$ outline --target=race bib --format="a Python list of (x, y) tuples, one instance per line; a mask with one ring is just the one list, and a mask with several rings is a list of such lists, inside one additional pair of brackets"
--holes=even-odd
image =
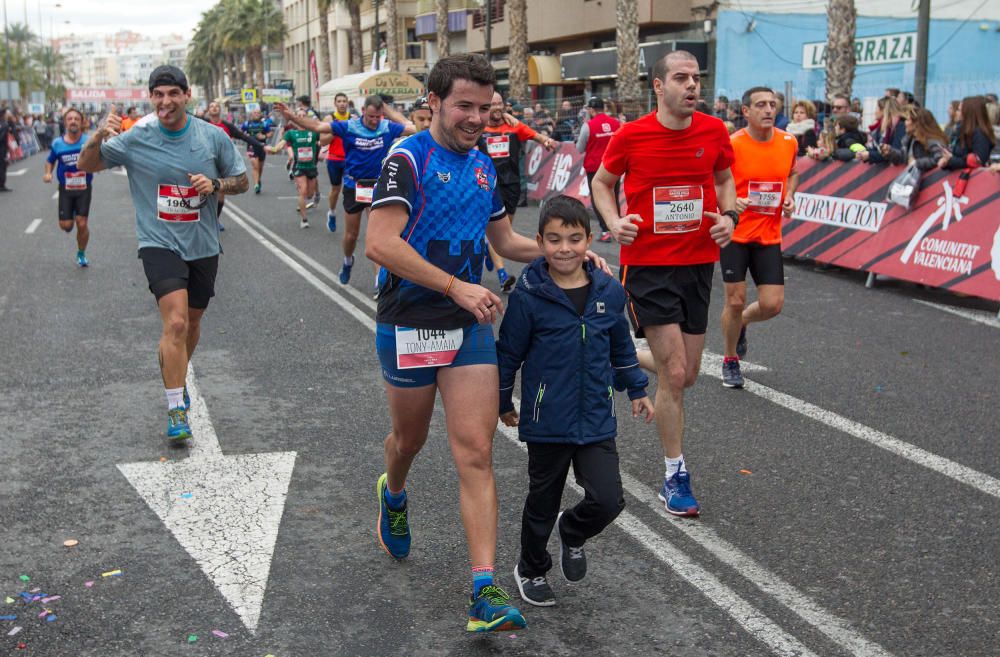
[(306, 147), (298, 147), (296, 153), (297, 151), (297, 162), (313, 162), (313, 148), (310, 146)]
[(200, 194), (194, 187), (188, 186), (164, 184), (158, 184), (157, 218), (163, 221), (172, 222), (195, 222), (200, 220), (200, 213), (199, 208), (203, 200)]
[(699, 230), (703, 214), (703, 191), (701, 185), (683, 185), (681, 186), (655, 187), (653, 191), (653, 197), (654, 219), (653, 232), (657, 234), (666, 234), (690, 232)]
[(401, 369), (448, 366), (453, 362), (463, 343), (463, 330), (459, 328), (450, 330), (434, 329), (419, 329), (396, 326), (395, 331), (397, 367)]
[(65, 189), (75, 191), (87, 189), (86, 172), (79, 171), (77, 172), (65, 172)]
[(374, 186), (364, 185), (358, 182), (355, 189), (355, 201), (358, 203), (365, 203), (369, 204), (373, 201)]
[(487, 152), (491, 157), (496, 159), (509, 157), (510, 153), (510, 143), (508, 135), (500, 135), (498, 136), (489, 136), (486, 138), (487, 146)]
[(778, 215), (782, 197), (783, 187), (783, 183), (779, 182), (762, 182), (750, 181), (748, 184), (748, 192), (749, 204), (746, 209), (760, 214), (774, 216)]

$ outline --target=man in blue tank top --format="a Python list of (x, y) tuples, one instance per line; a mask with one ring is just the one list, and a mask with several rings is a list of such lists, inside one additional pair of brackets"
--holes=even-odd
[(51, 182), (54, 166), (59, 187), (58, 194), (58, 218), (60, 228), (69, 234), (76, 225), (77, 231), (77, 249), (76, 262), (81, 267), (86, 267), (90, 265), (85, 253), (89, 240), (89, 232), (88, 221), (92, 190), (92, 174), (79, 170), (76, 165), (81, 150), (87, 139), (87, 134), (83, 132), (84, 119), (82, 113), (74, 107), (64, 113), (63, 120), (66, 131), (64, 135), (55, 139), (47, 158), (43, 180), (46, 184)]

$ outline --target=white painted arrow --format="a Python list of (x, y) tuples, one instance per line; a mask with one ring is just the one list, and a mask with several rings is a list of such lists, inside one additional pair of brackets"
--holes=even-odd
[(213, 583), (251, 632), (255, 633), (260, 617), (276, 540), (297, 452), (288, 452), (223, 456), (204, 400), (198, 392), (193, 371), (189, 366), (187, 383), (191, 404), (189, 419), (194, 437), (189, 458), (179, 461), (118, 464), (119, 469)]

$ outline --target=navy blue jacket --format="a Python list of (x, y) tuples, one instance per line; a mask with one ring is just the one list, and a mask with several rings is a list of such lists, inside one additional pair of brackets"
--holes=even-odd
[(521, 272), (501, 325), (497, 344), (501, 414), (513, 410), (512, 396), (516, 372), (521, 369), (521, 398), (519, 437), (524, 442), (587, 444), (614, 438), (617, 433), (613, 389), (628, 390), (630, 400), (644, 397), (648, 379), (639, 366), (627, 319), (624, 313), (626, 294), (618, 281), (587, 262), (591, 286), (584, 313), (580, 315), (565, 293), (550, 277), (544, 258), (538, 258)]

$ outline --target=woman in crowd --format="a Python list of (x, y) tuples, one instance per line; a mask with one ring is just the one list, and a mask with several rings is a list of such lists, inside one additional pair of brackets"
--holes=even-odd
[(990, 158), (990, 153), (996, 142), (986, 109), (986, 99), (982, 96), (971, 96), (963, 99), (960, 106), (960, 120), (951, 143), (951, 149), (939, 159), (938, 166), (943, 169), (961, 169), (988, 165)]
[(935, 168), (946, 151), (947, 138), (930, 111), (910, 104), (903, 111), (906, 134), (900, 149), (892, 148), (887, 145), (881, 147), (881, 155), (892, 164), (906, 164), (913, 161), (922, 172)]
[(947, 138), (949, 144), (953, 139), (955, 135), (955, 131), (959, 120), (959, 109), (961, 104), (959, 100), (951, 100), (947, 109), (948, 119), (948, 123), (944, 126), (943, 131)]
[(816, 128), (816, 108), (812, 102), (803, 99), (796, 102), (793, 107), (791, 120), (787, 125), (785, 130), (795, 136), (798, 143), (798, 156), (804, 156), (810, 147), (815, 148), (818, 144)]
[(859, 151), (856, 156), (858, 160), (870, 163), (886, 163), (881, 147), (885, 145), (891, 149), (902, 149), (906, 130), (902, 115), (902, 109), (895, 99), (884, 97), (878, 100), (876, 114), (878, 129), (870, 133), (871, 143), (866, 151)]

